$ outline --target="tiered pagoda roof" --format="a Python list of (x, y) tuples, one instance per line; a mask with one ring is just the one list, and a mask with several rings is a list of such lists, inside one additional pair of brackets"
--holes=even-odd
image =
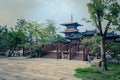
[(60, 25), (67, 26), (81, 26), (83, 25), (76, 23), (78, 22), (67, 22), (69, 23), (64, 23)]
[(71, 22), (69, 22), (61, 24), (59, 24), (66, 27), (66, 29), (60, 33), (64, 33), (65, 35), (65, 39), (68, 39), (69, 40), (73, 43), (78, 43), (81, 37), (80, 38), (79, 30), (77, 28), (78, 26), (82, 26), (83, 25), (79, 24), (78, 23), (73, 21), (73, 16), (71, 14)]
[(64, 33), (74, 32), (78, 32), (79, 31), (73, 28), (69, 28), (71, 29), (64, 29), (66, 30), (61, 33)]

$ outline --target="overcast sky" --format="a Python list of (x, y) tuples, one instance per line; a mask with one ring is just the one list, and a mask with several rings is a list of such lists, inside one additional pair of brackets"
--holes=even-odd
[(44, 22), (45, 22), (46, 19), (51, 19), (55, 21), (57, 25), (60, 29), (57, 31), (59, 32), (63, 30), (65, 28), (62, 26), (60, 26), (61, 23), (70, 22), (71, 12), (73, 15), (73, 19), (74, 21), (79, 23), (83, 25), (82, 27), (79, 27), (79, 31), (85, 31), (86, 29), (90, 30), (88, 29), (94, 29), (94, 27), (90, 27), (93, 25), (89, 24), (88, 24), (83, 21), (80, 20), (83, 18), (89, 18), (88, 10), (87, 7), (87, 3), (91, 0), (0, 0), (0, 25), (7, 25), (11, 27), (15, 25), (17, 19), (19, 18), (23, 18), (29, 20), (36, 21), (36, 20), (41, 23)]

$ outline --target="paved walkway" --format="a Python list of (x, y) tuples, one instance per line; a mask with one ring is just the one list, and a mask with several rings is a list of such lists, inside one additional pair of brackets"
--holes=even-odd
[(88, 67), (89, 65), (88, 63), (81, 61), (68, 60), (58, 59), (60, 60), (54, 59), (38, 58), (34, 59), (18, 58), (2, 58), (4, 59), (0, 59), (0, 79), (2, 80), (1, 78), (5, 79), (6, 80), (82, 80), (77, 78), (76, 78), (72, 75), (75, 73), (74, 69), (80, 67)]

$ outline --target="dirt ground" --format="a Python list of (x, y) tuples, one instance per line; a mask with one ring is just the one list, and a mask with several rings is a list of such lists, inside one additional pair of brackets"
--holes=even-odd
[(67, 60), (63, 59), (53, 59), (39, 58), (31, 59), (19, 57), (13, 57), (9, 58), (4, 58), (0, 59), (0, 80), (81, 80), (79, 79), (74, 77), (73, 74), (75, 73), (74, 69), (79, 67), (83, 67), (82, 68), (90, 66), (89, 63), (82, 61)]

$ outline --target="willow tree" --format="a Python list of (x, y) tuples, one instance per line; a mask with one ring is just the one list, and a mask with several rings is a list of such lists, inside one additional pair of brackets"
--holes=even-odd
[(91, 20), (96, 28), (98, 29), (100, 35), (101, 41), (101, 66), (102, 70), (107, 70), (106, 60), (105, 47), (105, 38), (107, 33), (112, 25), (120, 25), (119, 22), (120, 24), (120, 7), (119, 0), (118, 1), (116, 0), (90, 0), (92, 1), (87, 4)]

